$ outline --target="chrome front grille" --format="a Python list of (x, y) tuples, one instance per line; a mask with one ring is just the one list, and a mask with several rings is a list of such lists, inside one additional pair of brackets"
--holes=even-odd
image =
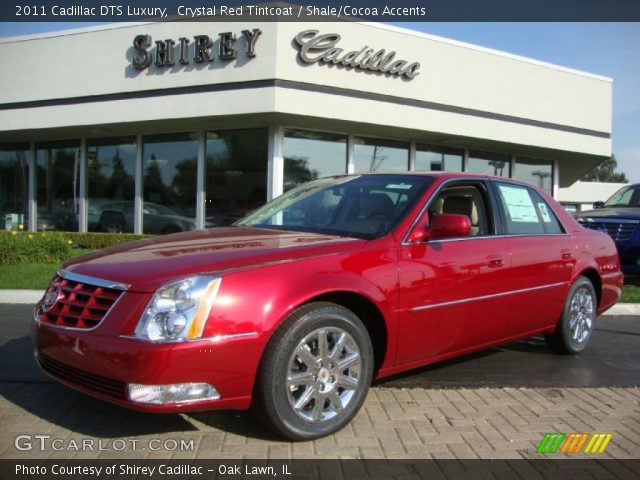
[(63, 327), (79, 329), (89, 329), (97, 327), (107, 313), (123, 293), (120, 289), (98, 286), (58, 275), (57, 274), (49, 286), (43, 299), (40, 303), (36, 313), (41, 323)]
[(601, 220), (586, 220), (580, 219), (579, 222), (585, 227), (593, 230), (597, 230), (606, 233), (614, 239), (614, 241), (625, 241), (631, 239), (638, 225), (639, 221), (635, 220), (615, 220), (611, 219)]

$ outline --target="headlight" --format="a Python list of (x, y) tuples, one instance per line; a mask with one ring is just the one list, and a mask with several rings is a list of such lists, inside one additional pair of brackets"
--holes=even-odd
[(164, 285), (156, 291), (141, 317), (135, 330), (135, 337), (147, 340), (165, 342), (174, 342), (200, 338), (202, 333), (221, 282), (221, 277), (203, 275), (191, 277)]

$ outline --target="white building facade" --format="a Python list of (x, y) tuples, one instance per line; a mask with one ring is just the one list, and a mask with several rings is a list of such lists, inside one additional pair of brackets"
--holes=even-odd
[(7, 229), (22, 221), (32, 230), (126, 231), (140, 233), (162, 233), (227, 224), (298, 184), (321, 176), (374, 171), (443, 170), (477, 172), (516, 178), (538, 185), (555, 195), (611, 154), (612, 83), (610, 79), (446, 39), (379, 24), (349, 22), (329, 23), (163, 22), (112, 26), (0, 41), (2, 99), (0, 103), (0, 210)]

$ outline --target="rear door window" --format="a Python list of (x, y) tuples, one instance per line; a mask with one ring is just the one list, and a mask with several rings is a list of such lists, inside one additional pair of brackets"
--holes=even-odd
[(543, 199), (535, 192), (524, 186), (519, 185), (496, 182), (499, 200), (504, 211), (507, 234), (514, 235), (531, 235), (551, 233), (561, 233), (561, 229), (553, 212)]

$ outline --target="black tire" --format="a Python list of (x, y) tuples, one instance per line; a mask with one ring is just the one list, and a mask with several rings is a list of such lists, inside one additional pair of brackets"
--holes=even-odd
[(597, 296), (590, 280), (583, 276), (579, 276), (571, 287), (566, 299), (562, 315), (556, 326), (555, 331), (551, 334), (545, 335), (545, 339), (550, 347), (557, 353), (568, 354), (577, 354), (585, 349), (593, 331), (597, 310)]
[(326, 302), (317, 302), (303, 306), (288, 316), (276, 330), (266, 347), (259, 370), (254, 397), (254, 413), (269, 427), (291, 440), (309, 440), (335, 433), (346, 425), (356, 414), (364, 401), (372, 379), (374, 359), (371, 341), (367, 329), (353, 312), (339, 305)]

